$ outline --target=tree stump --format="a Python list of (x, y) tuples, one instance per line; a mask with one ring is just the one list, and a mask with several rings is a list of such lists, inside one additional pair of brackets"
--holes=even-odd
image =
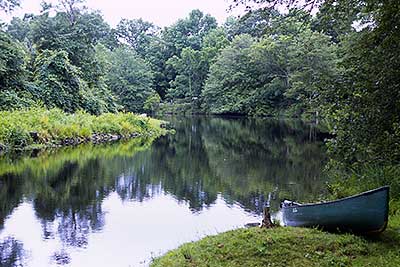
[(270, 209), (269, 205), (268, 207), (267, 205), (265, 208), (264, 206), (263, 217), (262, 223), (260, 227), (263, 228), (273, 228), (275, 226), (271, 220)]

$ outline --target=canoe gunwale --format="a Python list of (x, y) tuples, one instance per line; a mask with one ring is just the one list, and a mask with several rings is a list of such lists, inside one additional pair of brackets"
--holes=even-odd
[[(337, 230), (348, 231), (354, 233), (366, 235), (373, 235), (378, 234), (384, 231), (388, 224), (389, 202), (389, 186), (385, 186), (368, 191), (355, 195), (337, 200), (319, 203), (303, 204), (284, 206), (282, 208), (282, 212), (283, 220), (287, 226), (302, 227), (321, 227), (327, 230)], [(310, 210), (315, 212), (315, 210), (324, 209), (324, 204), (328, 210), (331, 207), (336, 208), (345, 205), (354, 201), (363, 201), (364, 197), (368, 199), (370, 195), (374, 195), (378, 195), (373, 197), (378, 205), (381, 205), (378, 221), (376, 220), (369, 226), (359, 226), (367, 220), (370, 221), (370, 217), (358, 218), (358, 221), (349, 223), (351, 224), (344, 223), (339, 220), (334, 223), (318, 219), (316, 219), (310, 224), (311, 220), (303, 220), (306, 218), (310, 219), (310, 214), (307, 215), (306, 211)], [(302, 210), (302, 212), (306, 212), (306, 215), (300, 215), (304, 217), (296, 218), (292, 216), (290, 210), (297, 213), (294, 209)], [(288, 225), (285, 221), (286, 215), (289, 220)], [(298, 222), (294, 224), (293, 222)]]
[(306, 207), (322, 205), (326, 205), (328, 204), (340, 202), (368, 195), (376, 193), (380, 191), (389, 191), (389, 186), (384, 186), (382, 187), (364, 192), (359, 194), (347, 197), (336, 200), (323, 202), (317, 203), (309, 203), (301, 204), (303, 203), (297, 204), (295, 204), (290, 206), (286, 206), (282, 205), (282, 209), (286, 209), (296, 207)]

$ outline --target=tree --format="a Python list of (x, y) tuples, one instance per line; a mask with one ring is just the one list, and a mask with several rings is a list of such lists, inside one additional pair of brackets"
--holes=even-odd
[(161, 38), (157, 37), (151, 39), (147, 50), (145, 59), (149, 64), (154, 75), (154, 80), (153, 87), (158, 94), (159, 94), (162, 99), (165, 99), (169, 86), (169, 84), (173, 77), (175, 73), (171, 73), (171, 69), (166, 63), (171, 56), (170, 52), (167, 48), (165, 42)]
[(15, 17), (12, 19), (7, 27), (7, 33), (9, 34), (15, 39), (22, 43), (25, 43), (31, 41), (29, 40), (30, 36), (29, 35), (31, 31), (30, 24), (34, 16), (35, 15), (29, 14), (25, 14), (23, 18), (24, 19), (22, 19)]
[(162, 33), (162, 38), (168, 47), (171, 52), (171, 56), (175, 55), (179, 55), (183, 48), (191, 48), (195, 50), (200, 50), (203, 38), (205, 37), (210, 30), (217, 28), (217, 23), (215, 18), (209, 15), (205, 15), (199, 10), (194, 10), (190, 13), (188, 18), (179, 20), (174, 24), (170, 27), (166, 28)]
[[(311, 12), (318, 8), (325, 0), (305, 0), (301, 1), (297, 0), (231, 0), (232, 4), (230, 5), (230, 9), (232, 9), (240, 5), (245, 5), (246, 9), (251, 11), (252, 9), (256, 8), (256, 9), (260, 7), (261, 6), (269, 8), (276, 8), (280, 6), (282, 7), (283, 6), (289, 8), (299, 8), (309, 11), (307, 12)], [(331, 0), (327, 0), (325, 1), (329, 1)], [(348, 0), (343, 0), (346, 1)]]
[(279, 23), (273, 22), (275, 26), (258, 40), (253, 37), (253, 41), (249, 41), (249, 35), (244, 34), (237, 36), (227, 48), (223, 49), (215, 64), (211, 68), (209, 76), (203, 93), (204, 101), (203, 105), (205, 109), (213, 113), (235, 113), (251, 115), (274, 115), (282, 113), (292, 116), (299, 116), (311, 110), (316, 112), (321, 99), (321, 91), (329, 88), (335, 73), (335, 50), (327, 36), (311, 31), (309, 24), (304, 22), (303, 13), (293, 10), (288, 15), (279, 15)]
[(251, 70), (249, 70), (249, 55), (251, 48), (255, 41), (251, 36), (245, 34), (235, 37), (230, 45), (224, 49), (222, 51), (220, 55), (210, 69), (210, 73), (206, 82), (202, 95), (203, 103), (202, 105), (205, 110), (212, 113), (226, 113), (247, 114), (247, 106), (244, 102), (249, 97), (249, 90), (253, 84)]
[(238, 20), (233, 23), (230, 27), (230, 31), (233, 36), (243, 34), (247, 34), (251, 35), (255, 37), (261, 37), (265, 34), (272, 31), (275, 26), (281, 15), (277, 10), (269, 8), (262, 8), (249, 12), (248, 12)]
[[(400, 56), (398, 47), (400, 32), (398, 15), (400, 10), (399, 2), (394, 0), (385, 1), (363, 0), (354, 1), (344, 0), (335, 1), (325, 0), (307, 0), (303, 1), (289, 0), (233, 0), (233, 4), (258, 3), (265, 6), (275, 6), (280, 3), (290, 6), (299, 5), (308, 12), (317, 7), (321, 9), (314, 24), (314, 28), (330, 35), (333, 41), (341, 44), (341, 52), (342, 59), (339, 63), (340, 75), (335, 81), (333, 90), (324, 92), (325, 103), (323, 107), (327, 112), (332, 131), (336, 134), (336, 138), (330, 142), (331, 155), (337, 160), (347, 165), (355, 165), (366, 162), (383, 165), (396, 163), (400, 162), (400, 142), (399, 125), (400, 117), (399, 90), (400, 81), (399, 68)], [(352, 30), (351, 25), (356, 25), (358, 32)]]
[(158, 110), (161, 100), (161, 99), (157, 92), (155, 92), (147, 98), (144, 104), (144, 107), (143, 107), (146, 112), (154, 113)]
[(290, 86), (284, 95), (291, 100), (291, 113), (298, 115), (306, 112), (313, 113), (317, 118), (319, 114), (327, 115), (323, 108), (322, 103), (324, 103), (324, 94), (336, 91), (334, 85), (339, 76), (337, 65), (337, 46), (331, 43), (329, 37), (318, 32), (314, 32), (310, 29), (306, 29), (300, 33), (290, 48), (289, 63), (290, 72), (289, 80)]
[(76, 67), (71, 64), (68, 58), (68, 54), (64, 51), (60, 51), (58, 52), (49, 50), (45, 50), (36, 57), (34, 79), (38, 86), (38, 91), (36, 97), (40, 98), (47, 107), (57, 107), (67, 112), (74, 112), (82, 107), (82, 92), (84, 85), (80, 78), (79, 71)]
[(28, 90), (30, 86), (28, 83), (28, 73), (25, 67), (25, 60), (26, 54), (22, 45), (12, 39), (10, 35), (0, 30), (0, 106), (0, 110), (16, 109), (31, 106), (35, 104), (32, 96)]
[(106, 82), (111, 91), (115, 94), (119, 102), (125, 110), (133, 112), (142, 112), (144, 109), (144, 104), (147, 98), (154, 93), (152, 88), (153, 82), (153, 74), (148, 64), (133, 51), (127, 47), (123, 46), (112, 51), (110, 58), (110, 68), (109, 68)]
[(225, 31), (221, 28), (211, 30), (203, 39), (200, 50), (195, 50), (191, 48), (184, 48), (179, 56), (174, 56), (167, 61), (167, 64), (173, 67), (176, 73), (176, 77), (170, 84), (171, 86), (168, 92), (168, 97), (172, 99), (187, 98), (187, 102), (194, 102), (199, 103), (200, 98), (209, 70), (210, 65), (215, 61), (218, 54), (229, 43)]
[(400, 118), (400, 75), (400, 53), (398, 47), (400, 32), (400, 24), (396, 17), (400, 11), (400, 7), (396, 1), (390, 1), (375, 5), (371, 3), (370, 7), (374, 12), (374, 24), (365, 28), (359, 33), (351, 35), (342, 42), (344, 55), (343, 59), (340, 63), (343, 78), (336, 83), (337, 93), (327, 94), (334, 104), (328, 106), (332, 123), (335, 127), (334, 131), (337, 137), (330, 145), (331, 151), (334, 158), (347, 164), (371, 162), (375, 164), (395, 164), (400, 162), (400, 128), (399, 124)]
[(353, 22), (356, 21), (361, 10), (361, 8), (356, 7), (345, 4), (343, 4), (336, 6), (331, 5), (329, 1), (322, 3), (316, 16), (312, 22), (312, 26), (313, 30), (321, 32), (331, 37), (331, 42), (338, 43), (348, 35), (356, 31), (353, 27)]
[(19, 0), (0, 0), (0, 12), (1, 10), (3, 11), (7, 13), (8, 13), (14, 10), (15, 8), (20, 6), (21, 1)]
[(226, 32), (224, 28), (219, 27), (210, 31), (209, 32), (204, 38), (202, 43), (202, 47), (201, 51), (206, 60), (208, 64), (208, 65), (212, 65), (216, 60), (222, 49), (223, 49), (230, 44), (228, 33)]
[[(35, 45), (35, 50), (39, 53), (49, 50), (59, 52), (64, 51), (67, 55), (69, 64), (80, 70), (76, 73), (84, 85), (82, 95), (85, 98), (84, 103), (79, 103), (76, 105), (92, 113), (99, 113), (107, 111), (113, 111), (117, 108), (113, 103), (113, 98), (112, 94), (106, 87), (105, 81), (106, 71), (105, 62), (98, 58), (96, 52), (96, 45), (104, 41), (108, 39), (111, 33), (110, 28), (99, 13), (89, 13), (75, 14), (74, 25), (69, 22), (68, 15), (64, 12), (59, 12), (53, 17), (50, 16), (48, 10), (41, 15), (33, 19), (31, 27), (32, 30), (31, 35), (32, 41)], [(109, 41), (104, 42), (109, 45)]]
[(81, 5), (87, 1), (85, 0), (58, 0), (59, 2), (57, 6), (57, 8), (62, 12), (66, 12), (64, 13), (68, 15), (67, 16), (71, 25), (75, 24), (77, 20), (79, 15), (81, 14), (81, 11), (84, 7)]
[(0, 91), (11, 90), (9, 89), (18, 90), (22, 90), (24, 85), (25, 72), (24, 65), (24, 51), (21, 45), (11, 39), (11, 37), (6, 33), (0, 30), (0, 87)]
[(175, 56), (171, 58), (166, 63), (170, 65), (176, 70), (177, 75), (173, 81), (171, 81), (171, 87), (168, 93), (168, 97), (173, 98), (188, 98), (199, 97), (203, 85), (204, 77), (207, 73), (206, 66), (200, 51), (197, 51), (190, 48), (184, 48), (181, 53), (180, 57)]
[(159, 29), (152, 23), (144, 21), (141, 19), (135, 19), (131, 20), (123, 19), (117, 24), (116, 31), (117, 36), (130, 46), (134, 50), (143, 57), (145, 57), (147, 53), (146, 52), (150, 44), (152, 39), (155, 38), (156, 34)]
[[(178, 20), (174, 25), (164, 29), (161, 33), (160, 38), (152, 38), (148, 50), (146, 58), (150, 63), (155, 75), (155, 88), (162, 98), (165, 98), (168, 93), (171, 97), (171, 92), (175, 92), (182, 96), (187, 93), (177, 92), (174, 88), (184, 84), (188, 85), (189, 81), (186, 77), (188, 77), (187, 73), (177, 78), (179, 74), (175, 68), (182, 69), (183, 64), (190, 64), (189, 55), (188, 51), (197, 51), (201, 50), (204, 37), (213, 29), (217, 27), (216, 19), (197, 10), (194, 10), (190, 13), (188, 18)], [(186, 51), (185, 60), (179, 60), (181, 53), (184, 49), (190, 49)], [(201, 61), (199, 58), (195, 60)]]

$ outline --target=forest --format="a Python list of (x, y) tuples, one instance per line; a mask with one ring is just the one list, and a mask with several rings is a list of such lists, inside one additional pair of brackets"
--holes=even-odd
[[(247, 12), (239, 18), (230, 17), (221, 26), (213, 16), (195, 10), (170, 26), (162, 28), (141, 18), (123, 19), (114, 27), (110, 26), (99, 12), (85, 8), (85, 0), (59, 0), (56, 6), (43, 2), (40, 15), (25, 14), (23, 18), (14, 17), (9, 23), (2, 22), (0, 34), (0, 110), (13, 110), (37, 107), (50, 109), (57, 108), (67, 113), (84, 112), (96, 115), (109, 112), (160, 113), (197, 113), (227, 115), (300, 117), (305, 119), (323, 121), (329, 128), (333, 138), (327, 141), (333, 169), (365, 170), (365, 166), (378, 166), (386, 172), (398, 174), (400, 155), (400, 17), (400, 5), (398, 1), (346, 0), (308, 0), (304, 1), (286, 0), (231, 0), (232, 7), (247, 5)], [(1, 12), (10, 13), (20, 5), (20, 0), (0, 0)]]
[[(231, 16), (222, 23), (208, 13), (195, 9), (169, 26), (161, 27), (143, 18), (125, 18), (110, 26), (101, 12), (86, 8), (86, 0), (66, 0), (42, 1), (40, 12), (6, 20), (27, 0), (0, 0), (0, 203), (0, 231), (12, 213), (27, 198), (40, 221), (45, 239), (56, 232), (47, 231), (57, 217), (62, 221), (58, 229), (61, 240), (71, 248), (89, 244), (88, 224), (94, 232), (102, 229), (106, 222), (102, 204), (114, 191), (123, 202), (136, 201), (143, 202), (162, 191), (184, 204), (195, 214), (212, 206), (221, 195), (230, 206), (240, 202), (244, 209), (260, 213), (264, 206), (264, 194), (280, 188), (282, 197), (309, 202), (342, 198), (385, 185), (390, 186), (389, 218), (387, 231), (374, 240), (348, 234), (327, 234), (315, 229), (308, 232), (280, 227), (265, 234), (259, 228), (249, 237), (249, 230), (232, 231), (234, 238), (223, 235), (211, 247), (206, 238), (203, 249), (183, 247), (178, 260), (194, 265), (191, 254), (215, 251), (216, 256), (225, 251), (250, 256), (260, 261), (248, 266), (270, 265), (272, 259), (286, 267), (289, 259), (307, 259), (303, 266), (318, 266), (321, 259), (329, 266), (367, 265), (394, 266), (399, 262), (400, 226), (400, 0), (229, 0), (230, 10), (245, 9), (241, 17)], [(8, 252), (23, 251), (22, 243), (11, 236), (0, 242), (0, 266)], [(170, 131), (168, 123), (149, 118), (167, 114), (212, 116), (167, 117), (176, 128)], [(223, 255), (225, 260), (233, 259), (242, 266), (241, 257)], [(267, 245), (275, 248), (270, 255)], [(139, 137), (125, 142), (114, 141)], [(234, 245), (229, 247), (230, 237)]]

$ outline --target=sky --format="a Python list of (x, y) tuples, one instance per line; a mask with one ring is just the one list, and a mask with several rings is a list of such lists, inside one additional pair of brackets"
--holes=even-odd
[[(238, 8), (233, 12), (228, 13), (229, 4), (233, 1), (225, 0), (87, 0), (86, 5), (88, 8), (101, 11), (105, 19), (111, 26), (115, 26), (122, 18), (132, 19), (141, 18), (147, 21), (152, 22), (158, 26), (163, 27), (171, 25), (179, 19), (187, 17), (191, 10), (195, 9), (199, 9), (205, 13), (209, 14), (216, 18), (219, 23), (224, 23), (228, 16), (238, 16), (241, 12)], [(40, 9), (40, 4), (42, 0), (22, 0), (21, 8), (19, 8), (12, 13), (12, 16), (22, 17), (26, 13), (31, 13), (38, 14)], [(11, 17), (1, 13), (0, 18), (4, 21), (9, 21)], [(56, 0), (46, 1), (49, 2), (56, 2)]]

